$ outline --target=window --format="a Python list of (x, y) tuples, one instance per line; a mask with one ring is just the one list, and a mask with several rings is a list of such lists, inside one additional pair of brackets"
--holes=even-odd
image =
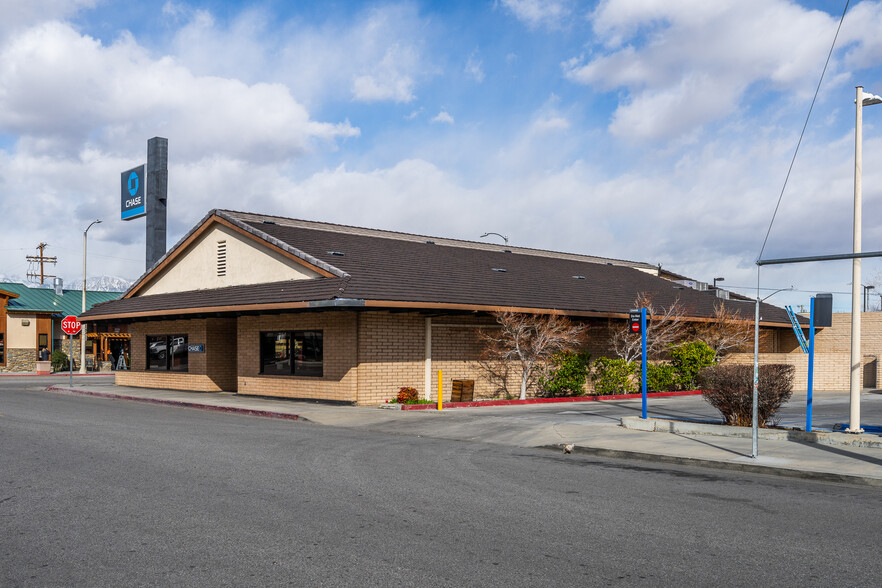
[(160, 370), (188, 372), (188, 335), (183, 335), (157, 335), (147, 336), (147, 370)]
[(262, 332), (260, 338), (260, 355), (261, 361), (260, 372), (267, 375), (290, 375), (312, 377), (323, 377), (323, 331), (277, 331), (275, 332)]

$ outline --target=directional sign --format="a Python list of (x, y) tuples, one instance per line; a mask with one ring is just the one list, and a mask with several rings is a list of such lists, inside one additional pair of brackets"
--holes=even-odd
[(142, 165), (121, 173), (121, 220), (131, 220), (146, 215), (145, 182), (145, 166)]
[(76, 316), (69, 315), (64, 318), (61, 322), (61, 327), (64, 333), (70, 335), (74, 335), (78, 333), (81, 329), (82, 325)]

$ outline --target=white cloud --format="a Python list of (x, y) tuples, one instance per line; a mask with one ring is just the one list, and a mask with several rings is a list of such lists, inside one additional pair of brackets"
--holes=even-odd
[(562, 25), (566, 19), (570, 17), (573, 11), (570, 1), (564, 0), (501, 0), (501, 4), (511, 11), (515, 17), (532, 28), (543, 26), (550, 28), (556, 28)]
[(164, 135), (172, 141), (176, 156), (191, 159), (221, 153), (231, 157), (258, 161), (283, 160), (305, 153), (314, 139), (327, 140), (359, 134), (348, 122), (326, 123), (311, 120), (305, 108), (294, 100), (284, 85), (261, 83), (247, 85), (235, 79), (194, 75), (170, 57), (153, 59), (127, 34), (108, 47), (77, 32), (67, 25), (51, 21), (13, 38), (0, 53), (0, 130), (21, 136), (31, 147), (75, 154), (86, 140), (109, 149), (124, 137)]
[(63, 19), (76, 14), (83, 9), (94, 7), (99, 0), (0, 0), (0, 40), (7, 35), (15, 31), (21, 30), (47, 20), (47, 15), (52, 15), (48, 18)]
[(485, 74), (483, 70), (483, 64), (481, 60), (476, 57), (477, 52), (473, 52), (469, 57), (464, 68), (465, 73), (479, 83), (483, 82), (485, 78)]
[(407, 103), (414, 99), (419, 82), (435, 74), (435, 68), (426, 62), (423, 49), (429, 29), (428, 24), (410, 3), (375, 7), (353, 15), (345, 22), (335, 19), (319, 22), (278, 23), (274, 15), (261, 8), (249, 8), (234, 16), (228, 24), (218, 23), (207, 14), (195, 12), (174, 37), (173, 52), (181, 63), (200, 75), (232, 76), (247, 82), (274, 81), (286, 84), (295, 98), (305, 104), (318, 106), (331, 100), (384, 101)]
[(436, 123), (454, 124), (454, 118), (445, 110), (441, 110), (438, 115), (431, 119), (431, 122)]
[[(571, 80), (604, 91), (626, 88), (628, 93), (614, 114), (609, 131), (618, 136), (641, 139), (669, 139), (736, 112), (747, 90), (758, 83), (777, 91), (789, 91), (802, 96), (811, 96), (839, 20), (819, 11), (809, 10), (785, 0), (717, 0), (713, 2), (658, 0), (609, 0), (601, 3), (591, 17), (594, 31), (600, 47), (586, 58), (579, 57), (563, 62), (564, 74)], [(876, 4), (863, 7), (865, 35), (851, 36), (853, 61), (857, 61), (871, 30), (882, 28), (882, 14)]]

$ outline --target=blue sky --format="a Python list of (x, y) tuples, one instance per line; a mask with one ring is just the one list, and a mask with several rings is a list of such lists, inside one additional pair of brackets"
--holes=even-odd
[[(90, 231), (89, 273), (135, 278), (143, 271), (144, 221), (119, 221), (118, 173), (145, 161), (146, 140), (157, 135), (170, 139), (170, 245), (213, 207), (476, 240), (488, 230), (508, 235), (513, 244), (647, 261), (706, 282), (723, 275), (730, 287), (755, 285), (754, 264), (845, 2), (766, 0), (607, 0), (499, 0), (463, 2), (126, 2), (111, 0), (0, 0), (0, 199), (4, 212), (0, 246), (0, 274), (22, 276), (28, 271), (24, 258), (42, 240), (59, 259), (57, 272), (70, 282), (80, 279), (82, 229), (96, 217), (105, 221)], [(882, 94), (882, 2), (865, 1), (851, 4), (764, 257), (847, 252), (851, 248), (854, 85)], [(864, 115), (864, 250), (882, 250), (882, 166), (882, 108)], [(844, 293), (851, 287), (849, 263), (764, 269), (763, 286)], [(880, 262), (864, 262), (864, 284), (879, 280)], [(778, 303), (808, 304), (808, 292), (776, 296)], [(848, 309), (848, 296), (835, 296), (837, 310)]]

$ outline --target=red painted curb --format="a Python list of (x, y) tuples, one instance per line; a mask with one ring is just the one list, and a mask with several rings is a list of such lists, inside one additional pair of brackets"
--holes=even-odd
[[(635, 399), (642, 398), (642, 394), (625, 394), (621, 395), (597, 395), (577, 397), (551, 398), (533, 398), (522, 400), (518, 399), (508, 400), (497, 400), (443, 403), (443, 408), (462, 408), (471, 407), (504, 406), (573, 402), (585, 402), (609, 400)], [(702, 391), (674, 391), (672, 392), (665, 392), (647, 393), (648, 398), (695, 395), (699, 395)], [(401, 405), (401, 410), (418, 410), (437, 409), (437, 403), (430, 404), (419, 404)]]
[(224, 406), (208, 405), (193, 402), (124, 395), (66, 388), (53, 385), (46, 390), (105, 398), (127, 400), (207, 410), (236, 414), (293, 420), (308, 422), (308, 419), (296, 414)]
[[(0, 378), (5, 377), (46, 377), (65, 378), (69, 377), (69, 372), (53, 372), (48, 374), (30, 373), (4, 373), (0, 374)], [(115, 372), (102, 372), (82, 374), (74, 371), (73, 376), (78, 377), (107, 376), (115, 375)]]

